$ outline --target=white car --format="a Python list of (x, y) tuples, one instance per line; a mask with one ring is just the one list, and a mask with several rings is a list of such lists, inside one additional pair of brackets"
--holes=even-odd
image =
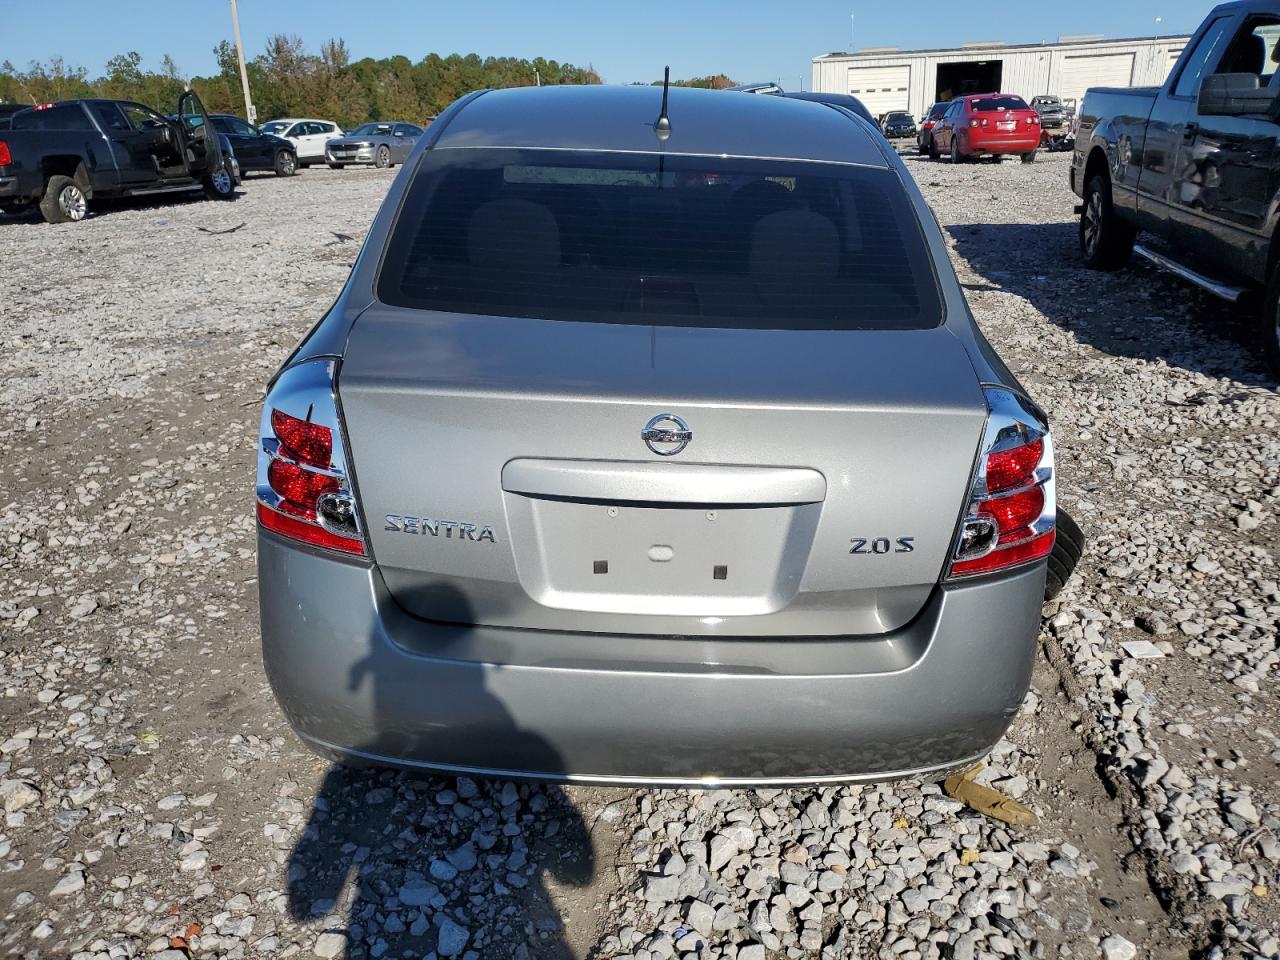
[(325, 120), (301, 118), (283, 118), (260, 125), (263, 132), (287, 139), (294, 144), (299, 166), (305, 167), (314, 162), (323, 162), (325, 158), (325, 144), (330, 139), (343, 136), (344, 132), (337, 124)]

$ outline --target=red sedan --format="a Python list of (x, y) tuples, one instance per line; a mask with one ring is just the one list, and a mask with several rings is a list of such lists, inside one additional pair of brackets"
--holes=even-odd
[(1039, 116), (1020, 96), (1005, 94), (966, 95), (955, 100), (931, 130), (930, 155), (935, 158), (946, 152), (954, 163), (985, 155), (998, 156), (1008, 154), (1019, 154), (1024, 162), (1034, 162), (1041, 135)]

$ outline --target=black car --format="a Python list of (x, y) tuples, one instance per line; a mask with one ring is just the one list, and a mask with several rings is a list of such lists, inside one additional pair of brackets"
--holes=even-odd
[(950, 101), (941, 101), (933, 104), (926, 115), (921, 120), (921, 124), (917, 136), (918, 152), (923, 155), (931, 153), (932, 129), (951, 106)]
[(885, 115), (882, 126), (882, 130), (887, 138), (892, 139), (915, 137), (917, 132), (915, 120), (909, 112), (903, 111), (892, 111)]
[(821, 103), (842, 107), (849, 110), (879, 129), (874, 117), (866, 106), (856, 97), (846, 94), (818, 92), (781, 92), (777, 94), (788, 98)]
[(279, 176), (293, 176), (298, 168), (297, 154), (293, 144), (286, 139), (265, 133), (240, 117), (226, 114), (213, 114), (210, 119), (215, 129), (227, 135), (233, 147), (242, 172), (257, 171), (270, 171)]

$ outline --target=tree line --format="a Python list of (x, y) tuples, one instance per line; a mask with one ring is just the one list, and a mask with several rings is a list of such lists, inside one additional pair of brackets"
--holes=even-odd
[[(585, 68), (555, 60), (431, 53), (414, 63), (406, 55), (353, 61), (343, 39), (325, 41), (318, 53), (308, 52), (299, 36), (274, 35), (268, 40), (265, 51), (245, 63), (252, 97), (260, 121), (283, 116), (319, 117), (332, 120), (347, 129), (368, 120), (420, 120), (437, 114), (452, 101), (474, 89), (522, 86), (601, 83), (601, 77), (589, 63)], [(34, 104), (79, 97), (105, 97), (137, 101), (170, 113), (188, 82), (170, 56), (163, 56), (159, 70), (145, 69), (137, 51), (111, 57), (102, 76), (91, 79), (84, 68), (67, 65), (61, 57), (20, 70), (7, 60), (0, 64), (0, 100)], [(213, 76), (188, 78), (209, 111), (244, 115), (244, 106), (235, 48), (225, 40), (213, 50), (219, 70)]]

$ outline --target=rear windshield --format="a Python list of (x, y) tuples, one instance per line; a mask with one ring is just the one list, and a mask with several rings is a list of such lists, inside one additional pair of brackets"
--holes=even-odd
[(1013, 96), (1005, 96), (1001, 97), (991, 97), (971, 100), (971, 109), (982, 112), (1001, 110), (1022, 110), (1029, 109), (1026, 103), (1021, 97)]
[(951, 104), (949, 101), (934, 104), (931, 108), (929, 114), (929, 118), (932, 119), (940, 118), (947, 111)]
[(918, 222), (897, 175), (888, 170), (835, 164), (569, 151), (458, 148), (428, 150), (416, 172), (390, 240), (377, 287), (378, 298), (393, 305), (458, 313), (633, 324), (768, 329), (917, 329), (938, 326), (942, 317), (935, 277)]
[(79, 103), (30, 110), (15, 114), (12, 120), (12, 130), (58, 130), (91, 131), (95, 129)]

